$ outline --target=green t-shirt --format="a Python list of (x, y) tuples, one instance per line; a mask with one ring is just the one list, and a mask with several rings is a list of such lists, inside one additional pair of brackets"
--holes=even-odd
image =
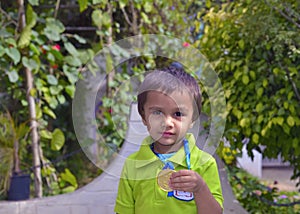
[[(115, 212), (121, 214), (164, 214), (169, 213), (173, 214), (182, 213), (189, 213), (187, 214), (197, 213), (197, 208), (194, 200), (188, 201), (180, 200), (174, 197), (168, 197), (168, 193), (160, 189), (156, 179), (157, 175), (163, 168), (164, 164), (151, 150), (150, 145), (153, 141), (149, 135), (143, 142), (139, 150), (131, 155), (126, 159), (120, 179), (118, 193), (115, 208)], [(212, 194), (219, 204), (223, 207), (223, 199), (221, 186), (216, 161), (212, 156), (198, 148), (195, 143), (195, 140), (192, 134), (187, 134), (186, 137), (189, 143), (191, 166), (191, 170), (196, 171), (204, 179)], [(175, 155), (174, 155), (169, 159), (173, 164), (176, 171), (187, 169), (185, 152), (183, 146), (182, 146)]]

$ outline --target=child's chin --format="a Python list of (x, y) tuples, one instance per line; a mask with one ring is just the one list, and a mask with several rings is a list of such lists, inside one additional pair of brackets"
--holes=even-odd
[(157, 141), (161, 144), (167, 146), (171, 146), (175, 144), (177, 142), (173, 139), (167, 138), (161, 138)]

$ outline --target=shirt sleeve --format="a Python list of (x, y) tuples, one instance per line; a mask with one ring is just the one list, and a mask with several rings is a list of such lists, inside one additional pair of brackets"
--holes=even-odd
[(123, 168), (119, 182), (118, 192), (116, 200), (115, 209), (114, 211), (117, 213), (122, 214), (134, 214), (134, 208), (135, 210), (134, 201), (132, 184), (132, 180), (129, 180), (128, 177), (128, 166), (125, 161), (125, 164)]
[(214, 158), (212, 156), (207, 162), (203, 172), (201, 174), (202, 177), (205, 181), (215, 199), (220, 205), (223, 209), (223, 201), (224, 201), (222, 193), (222, 189), (219, 175), (218, 170), (217, 164)]

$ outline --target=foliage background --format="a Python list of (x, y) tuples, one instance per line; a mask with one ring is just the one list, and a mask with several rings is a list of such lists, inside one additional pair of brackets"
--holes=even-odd
[[(0, 21), (0, 64), (1, 74), (0, 95), (2, 112), (8, 109), (18, 125), (25, 122), (29, 127), (33, 117), (38, 121), (39, 151), (40, 165), (44, 165), (41, 172), (42, 176), (43, 195), (53, 195), (71, 191), (89, 182), (102, 171), (92, 165), (81, 152), (72, 128), (71, 107), (76, 82), (85, 72), (85, 64), (102, 48), (120, 39), (134, 35), (147, 33), (172, 35), (198, 48), (212, 63), (219, 75), (225, 91), (228, 112), (225, 136), (234, 151), (242, 148), (244, 139), (248, 139), (247, 149), (251, 156), (253, 149), (260, 151), (265, 157), (274, 158), (281, 156), (295, 168), (293, 179), (299, 178), (300, 169), (299, 148), (300, 131), (299, 106), (300, 101), (299, 90), (300, 85), (299, 76), (299, 31), (300, 25), (299, 2), (295, 0), (283, 1), (278, 0), (254, 1), (188, 1), (168, 0), (164, 1), (152, 0), (122, 0), (118, 1), (100, 0), (47, 0), (29, 0), (24, 2), (26, 25), (20, 28), (18, 1), (9, 1), (1, 2)], [(20, 142), (19, 156), (22, 171), (32, 167), (32, 142), (28, 136)], [(162, 59), (148, 58), (141, 58), (130, 61), (131, 72), (141, 72), (162, 63)], [(107, 81), (107, 97), (111, 98), (116, 90), (114, 86), (128, 78), (128, 70), (117, 73), (111, 72)], [(101, 129), (105, 135), (111, 138), (112, 125), (108, 105), (103, 104), (99, 118), (105, 124), (109, 124), (108, 129)], [(28, 96), (32, 97), (35, 102), (36, 115), (32, 117), (29, 107)], [(26, 72), (32, 74), (34, 87), (28, 90)], [(122, 143), (117, 136), (109, 140), (117, 150)], [(1, 152), (14, 146), (11, 141), (9, 146), (0, 141)], [(204, 100), (204, 111), (209, 112), (209, 100)], [(58, 160), (53, 164), (49, 164), (50, 160)], [(8, 168), (13, 169), (12, 161)], [(6, 174), (12, 174), (9, 169)], [(2, 197), (6, 198), (4, 190)]]

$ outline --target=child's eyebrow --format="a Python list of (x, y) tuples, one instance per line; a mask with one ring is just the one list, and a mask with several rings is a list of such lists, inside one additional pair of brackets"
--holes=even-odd
[(184, 106), (179, 106), (179, 107), (175, 109), (182, 111), (187, 111), (189, 109)]
[(151, 106), (147, 109), (152, 110), (162, 109), (164, 107), (156, 106)]

